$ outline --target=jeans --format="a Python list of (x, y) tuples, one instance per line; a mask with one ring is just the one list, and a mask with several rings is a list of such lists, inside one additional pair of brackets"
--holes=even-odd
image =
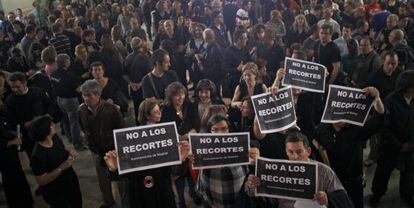
[(96, 154), (92, 152), (92, 156), (94, 161), (97, 175), (98, 179), (99, 186), (103, 199), (103, 201), (105, 205), (113, 207), (117, 207), (114, 195), (116, 195), (115, 191), (119, 194), (120, 200), (120, 206), (123, 207), (129, 207), (128, 188), (128, 182), (127, 178), (122, 178), (116, 181), (116, 184), (118, 191), (114, 190), (110, 179), (108, 174), (108, 170), (106, 166), (102, 164), (103, 162), (103, 158), (97, 154)]
[(72, 98), (65, 98), (57, 97), (57, 102), (59, 107), (64, 115), (62, 120), (63, 126), (65, 133), (67, 136), (72, 142), (75, 148), (79, 148), (83, 147), (83, 144), (80, 137), (80, 131), (79, 116), (78, 112), (79, 104), (78, 100), (76, 97)]

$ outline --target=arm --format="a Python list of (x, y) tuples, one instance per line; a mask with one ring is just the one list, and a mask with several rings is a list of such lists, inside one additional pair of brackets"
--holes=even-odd
[(255, 116), (253, 127), (254, 134), (255, 136), (258, 140), (263, 140), (261, 139), (265, 138), (266, 134), (263, 134), (261, 133), (258, 121), (257, 116)]
[(231, 102), (231, 106), (234, 107), (239, 107), (241, 106), (240, 97), (239, 99), (240, 95), (240, 89), (239, 85), (238, 85), (235, 90), (234, 95)]
[(45, 173), (41, 175), (36, 176), (36, 180), (39, 186), (44, 186), (52, 182), (58, 178), (63, 172), (65, 170), (73, 166), (74, 158), (73, 156), (70, 156), (56, 168), (50, 172)]
[(337, 77), (339, 73), (340, 67), (340, 61), (339, 61), (337, 62), (336, 62), (332, 64), (333, 66), (333, 68), (330, 79), (329, 80), (329, 84), (333, 84)]

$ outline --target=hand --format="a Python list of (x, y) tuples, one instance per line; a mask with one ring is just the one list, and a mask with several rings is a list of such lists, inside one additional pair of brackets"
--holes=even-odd
[(257, 176), (250, 174), (248, 177), (247, 182), (246, 182), (249, 189), (254, 189), (258, 187), (259, 185), (260, 187), (260, 180)]
[(280, 81), (285, 75), (285, 69), (284, 68), (280, 68), (277, 72), (276, 76), (276, 80)]
[(237, 68), (237, 70), (241, 72), (244, 66), (243, 61), (241, 61)]
[(326, 68), (325, 69), (325, 80), (330, 74)]
[(132, 90), (135, 91), (139, 90), (141, 87), (141, 83), (134, 83), (132, 82), (129, 84)]
[(257, 159), (260, 155), (260, 152), (258, 148), (250, 148), (249, 154), (250, 162), (251, 165), (255, 165), (256, 163), (256, 157)]
[(107, 166), (109, 170), (113, 172), (117, 170), (118, 169), (117, 158), (118, 156), (116, 151), (114, 150), (110, 151), (109, 151), (105, 154), (104, 159)]
[(7, 146), (8, 147), (15, 145), (16, 146), (22, 145), (22, 141), (21, 140), (19, 137), (17, 137), (12, 140), (8, 141)]
[(267, 92), (269, 92), (273, 95), (271, 96), (275, 96), (278, 92), (279, 90), (279, 86), (275, 86), (277, 85), (267, 88)]
[(68, 157), (59, 167), (63, 170), (65, 170), (71, 167), (72, 167), (72, 166), (74, 162), (74, 157), (72, 156), (68, 156)]
[(362, 90), (373, 97), (378, 98), (379, 98), (379, 91), (374, 87), (367, 87)]
[(180, 157), (181, 161), (185, 161), (188, 157), (190, 153), (190, 149), (189, 142), (187, 141), (180, 141), (178, 144), (180, 151)]
[(327, 194), (323, 191), (320, 191), (316, 192), (314, 196), (314, 200), (318, 202), (321, 205), (328, 206), (328, 199)]
[(75, 150), (70, 150), (69, 152), (69, 156), (72, 156), (74, 160), (78, 155), (78, 152)]

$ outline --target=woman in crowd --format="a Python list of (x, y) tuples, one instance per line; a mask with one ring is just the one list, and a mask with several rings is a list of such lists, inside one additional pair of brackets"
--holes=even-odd
[(301, 44), (308, 38), (310, 34), (309, 35), (310, 28), (304, 15), (302, 14), (300, 14), (295, 17), (295, 20), (292, 26), (288, 31), (286, 37), (286, 46), (289, 48), (292, 44), (296, 43), (300, 43)]
[[(213, 82), (207, 79), (203, 79), (199, 81), (195, 90), (195, 105), (198, 117), (200, 122), (202, 117), (206, 111), (211, 105), (215, 105), (224, 104), (224, 103), (218, 96), (217, 92), (216, 87)], [(197, 129), (198, 131), (200, 128), (200, 124), (199, 122)]]
[[(129, 190), (130, 208), (148, 207), (155, 208), (172, 208), (177, 207), (174, 198), (174, 194), (171, 181), (172, 167), (162, 167), (125, 174), (129, 181), (128, 186)], [(142, 102), (139, 107), (138, 119), (141, 124), (146, 125), (159, 123), (162, 117), (160, 107), (157, 101), (148, 99)], [(104, 158), (107, 166), (114, 177), (121, 177), (115, 175), (118, 167), (117, 162), (117, 154), (115, 150), (107, 153)], [(185, 160), (189, 150), (188, 143), (187, 141), (180, 141), (180, 159)], [(144, 181), (150, 181), (148, 182), (143, 182)]]
[[(173, 121), (176, 122), (178, 134), (182, 136), (186, 135), (191, 132), (196, 132), (197, 125), (198, 121), (198, 117), (196, 109), (193, 104), (188, 98), (187, 91), (185, 87), (179, 82), (174, 82), (167, 86), (165, 91), (167, 103), (162, 110), (162, 122), (169, 122)], [(184, 195), (185, 181), (187, 181), (189, 186), (189, 193), (190, 195), (196, 203), (200, 204), (201, 202), (194, 189), (195, 185), (193, 180), (191, 177), (189, 169), (188, 162), (184, 162), (181, 166), (174, 171), (174, 175), (176, 176), (175, 183), (179, 197), (179, 203), (178, 201), (180, 207), (185, 207), (185, 200)]]
[(81, 77), (86, 80), (90, 75), (88, 68), (88, 64), (87, 60), (88, 56), (88, 52), (85, 46), (80, 44), (75, 47), (75, 59), (71, 65), (71, 71), (76, 74), (76, 75)]
[[(198, 190), (203, 196), (205, 207), (246, 207), (248, 202), (247, 197), (243, 190), (245, 179), (248, 173), (248, 169), (247, 166), (235, 166), (233, 167), (228, 167), (209, 169), (203, 169), (200, 173), (198, 180)], [(207, 128), (209, 133), (217, 133), (223, 134), (231, 132), (231, 127), (230, 122), (226, 116), (221, 114), (216, 114), (208, 121)], [(252, 160), (254, 162), (259, 155), (259, 150), (256, 148), (250, 148), (249, 156)], [(195, 155), (190, 154), (189, 158), (192, 163), (197, 159)]]
[(257, 82), (258, 76), (259, 74), (257, 65), (252, 62), (248, 62), (243, 68), (242, 71), (243, 75), (243, 79), (240, 83), (236, 88), (234, 94), (231, 104), (232, 107), (236, 107), (240, 108), (242, 103), (241, 104), (241, 99), (247, 96), (251, 96), (259, 94), (266, 92), (266, 87), (264, 84), (260, 83)]
[(105, 69), (104, 65), (100, 62), (93, 62), (91, 65), (91, 73), (94, 79), (101, 85), (103, 89), (102, 90), (101, 98), (113, 104), (118, 105), (122, 113), (126, 113), (128, 110), (128, 102), (126, 98), (122, 92), (118, 84), (113, 80), (105, 76)]
[(78, 178), (72, 166), (77, 155), (76, 151), (68, 151), (65, 147), (60, 138), (56, 134), (56, 128), (50, 116), (46, 115), (35, 118), (31, 123), (31, 137), (37, 141), (33, 150), (30, 164), (44, 199), (51, 208), (60, 208), (64, 207), (69, 208), (78, 208), (82, 207), (82, 196), (80, 190)]
[(212, 105), (208, 107), (201, 118), (200, 132), (203, 133), (208, 132), (207, 125), (209, 119), (215, 115), (220, 114), (227, 116), (228, 110), (226, 106), (224, 105)]

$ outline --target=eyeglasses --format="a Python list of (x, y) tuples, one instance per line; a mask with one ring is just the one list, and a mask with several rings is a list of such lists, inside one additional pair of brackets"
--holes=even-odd
[(211, 128), (211, 132), (214, 133), (224, 133), (228, 132), (229, 128), (230, 127), (224, 127), (220, 128)]

